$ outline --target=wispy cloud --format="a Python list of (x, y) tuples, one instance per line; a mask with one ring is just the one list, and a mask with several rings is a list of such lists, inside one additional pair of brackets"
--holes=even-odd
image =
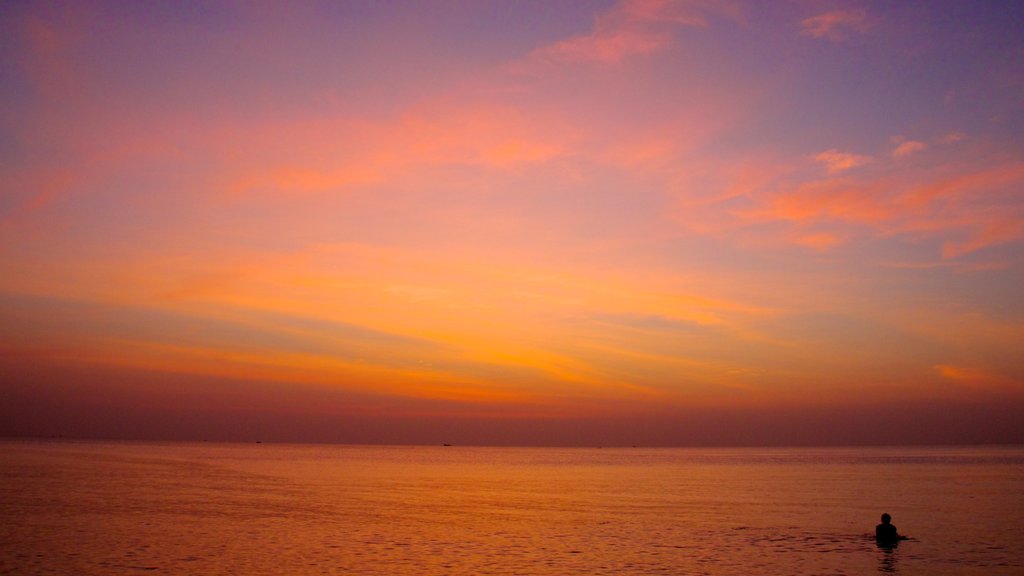
[(735, 15), (737, 10), (730, 2), (712, 3), (690, 0), (623, 0), (614, 6), (596, 17), (592, 31), (588, 34), (572, 37), (534, 51), (533, 57), (538, 59), (571, 62), (592, 62), (610, 64), (618, 63), (629, 57), (654, 53), (672, 44), (676, 27), (704, 27), (708, 25), (708, 15), (714, 13)]
[[(241, 133), (227, 138), (233, 149), (246, 152), (225, 160), (223, 186), (228, 193), (235, 196), (246, 193), (298, 196), (332, 192), (342, 193), (388, 184), (398, 177), (440, 166), (471, 167), (499, 171), (546, 163), (566, 153), (573, 135), (564, 122), (539, 115), (529, 117), (515, 107), (482, 103), (470, 97), (453, 102), (429, 102), (411, 108), (398, 116), (371, 123), (353, 118), (333, 117), (312, 121), (254, 124)], [(361, 137), (356, 141), (346, 136), (355, 133)]]
[(753, 209), (743, 214), (756, 220), (765, 221), (777, 219), (805, 223), (824, 220), (854, 222), (865, 224), (884, 221), (891, 217), (893, 209), (887, 196), (885, 187), (879, 183), (864, 182), (843, 179), (837, 180), (830, 179), (802, 183), (794, 188), (772, 195), (765, 199), (765, 205), (758, 209)]
[(898, 158), (912, 155), (927, 148), (927, 144), (923, 142), (914, 140), (908, 140), (901, 138), (894, 139), (895, 147), (892, 151), (892, 156)]
[(617, 63), (630, 56), (649, 54), (660, 50), (671, 42), (671, 38), (667, 33), (642, 30), (618, 29), (599, 30), (590, 35), (565, 40), (542, 50), (536, 54), (540, 58), (571, 62), (597, 62), (609, 64)]
[(959, 240), (949, 240), (943, 243), (942, 253), (944, 258), (956, 258), (987, 247), (1017, 241), (1024, 240), (1024, 223), (1019, 214), (1006, 216), (994, 215), (988, 215), (966, 224), (966, 238)]
[(749, 224), (778, 221), (789, 222), (798, 228), (792, 238), (795, 243), (826, 250), (835, 244), (836, 230), (823, 236), (805, 229), (809, 226), (826, 222), (862, 227), (860, 233), (868, 236), (897, 235), (932, 239), (943, 258), (957, 258), (988, 247), (1024, 240), (1024, 208), (1015, 190), (1024, 182), (1024, 168), (1017, 162), (963, 167), (953, 172), (939, 164), (928, 166), (909, 178), (900, 167), (899, 158), (894, 157), (867, 174), (848, 175), (844, 173), (831, 174), (825, 179), (810, 179), (794, 184), (778, 184), (777, 190), (756, 192), (752, 197), (753, 205), (735, 212), (741, 221)]
[(1019, 389), (1024, 386), (1024, 381), (1019, 380), (997, 372), (989, 368), (975, 365), (949, 364), (937, 364), (933, 368), (937, 374), (943, 378), (970, 389)]
[[(376, 2), (369, 13), (310, 8), (295, 12), (233, 4), (216, 18), (161, 19), (92, 2), (70, 8), (20, 7), (6, 24), (2, 77), (15, 79), (1, 122), (9, 135), (0, 148), (0, 293), (27, 295), (41, 305), (0, 297), (0, 345), (14, 349), (31, 332), (33, 358), (202, 376), (339, 388), (369, 395), (579, 413), (590, 410), (708, 402), (777, 404), (812, 397), (853, 398), (867, 381), (891, 378), (910, 388), (991, 373), (1016, 374), (988, 357), (1014, 358), (1021, 331), (980, 331), (993, 317), (1021, 315), (1010, 288), (1020, 278), (1020, 247), (1024, 243), (1024, 170), (1017, 136), (988, 118), (1013, 116), (993, 97), (990, 115), (963, 108), (988, 87), (965, 80), (949, 104), (919, 75), (877, 75), (879, 60), (904, 57), (935, 30), (916, 20), (870, 49), (825, 44), (874, 30), (891, 9), (807, 12), (799, 24), (785, 3), (625, 0), (593, 3), (554, 2), (545, 14), (511, 2), (497, 14), (479, 6), (414, 3), (401, 10)], [(918, 52), (898, 65), (983, 67), (1006, 58), (959, 43), (964, 58), (948, 64)], [(408, 401), (373, 401), (382, 412), (413, 407)], [(881, 100), (908, 114), (878, 114)], [(949, 314), (953, 308), (989, 312), (975, 316)], [(919, 304), (919, 317), (892, 317)], [(85, 302), (82, 313), (58, 303)]]
[(842, 40), (852, 33), (865, 33), (869, 28), (869, 23), (866, 12), (857, 10), (836, 10), (807, 18), (801, 21), (801, 34), (815, 38), (824, 38), (834, 41)]
[(824, 252), (830, 250), (842, 241), (836, 233), (822, 232), (800, 235), (795, 240), (796, 243), (807, 247), (819, 252)]
[(841, 152), (835, 149), (831, 149), (812, 156), (814, 160), (825, 165), (826, 169), (830, 174), (842, 172), (870, 163), (872, 159), (871, 157), (847, 152)]
[(967, 135), (961, 132), (952, 132), (946, 134), (940, 138), (939, 142), (943, 144), (953, 144), (961, 141), (967, 138)]

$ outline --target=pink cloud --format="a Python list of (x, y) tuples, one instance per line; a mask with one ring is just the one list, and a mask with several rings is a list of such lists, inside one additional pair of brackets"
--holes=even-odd
[(892, 156), (898, 158), (908, 156), (921, 151), (928, 147), (926, 143), (913, 140), (906, 140), (899, 143), (892, 151)]
[(949, 259), (958, 257), (991, 246), (1024, 239), (1024, 220), (1018, 217), (996, 217), (981, 218), (969, 224), (970, 231), (966, 239), (958, 241), (945, 241), (942, 248), (943, 257)]
[(953, 174), (937, 166), (922, 174), (905, 174), (891, 165), (885, 165), (875, 174), (856, 177), (833, 177), (785, 186), (773, 192), (752, 192), (752, 206), (735, 212), (741, 225), (769, 222), (788, 222), (796, 229), (790, 241), (825, 251), (836, 243), (827, 237), (804, 231), (807, 227), (824, 222), (860, 227), (861, 235), (909, 235), (936, 240), (940, 245), (943, 259), (957, 258), (990, 246), (1024, 240), (1024, 208), (1015, 195), (1016, 187), (1024, 182), (1024, 167), (1016, 162), (987, 168), (967, 168)]
[(863, 33), (867, 31), (869, 27), (866, 13), (862, 11), (844, 10), (836, 10), (807, 18), (801, 21), (801, 34), (815, 38), (825, 38), (835, 41), (845, 38), (849, 32)]
[(1024, 163), (1014, 162), (983, 169), (968, 170), (950, 175), (930, 179), (926, 183), (915, 186), (904, 194), (903, 202), (911, 206), (921, 207), (944, 198), (954, 201), (968, 199), (975, 195), (978, 191), (993, 188), (1001, 188), (1020, 181), (1024, 178)]
[(959, 142), (967, 138), (967, 135), (961, 132), (952, 132), (947, 134), (940, 138), (939, 142), (943, 144), (951, 144)]
[(814, 160), (825, 165), (826, 169), (829, 173), (836, 173), (846, 171), (870, 163), (873, 159), (870, 157), (849, 153), (841, 152), (835, 149), (831, 149), (813, 156)]
[(624, 0), (596, 17), (591, 33), (566, 39), (536, 51), (533, 56), (540, 59), (568, 62), (594, 62), (608, 64), (619, 63), (629, 57), (654, 53), (663, 49), (673, 42), (674, 28), (679, 26), (694, 27), (706, 27), (708, 13), (715, 12), (736, 16), (736, 8), (730, 4), (680, 0)]
[[(609, 14), (616, 18), (620, 15), (632, 21), (661, 22), (668, 22), (690, 26), (705, 26), (707, 22), (706, 12), (716, 7), (714, 3), (690, 0), (624, 0), (617, 8), (618, 15), (614, 11)], [(718, 3), (717, 8), (726, 8), (725, 3)]]
[(647, 31), (615, 29), (615, 30), (597, 32), (591, 35), (568, 39), (545, 49), (540, 53), (544, 57), (568, 62), (583, 61), (591, 61), (609, 64), (621, 62), (625, 57), (652, 53), (660, 50), (671, 42), (671, 38), (666, 34)]

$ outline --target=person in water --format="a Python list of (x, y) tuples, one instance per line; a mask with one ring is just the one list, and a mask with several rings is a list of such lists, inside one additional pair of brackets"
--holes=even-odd
[(877, 544), (890, 546), (897, 545), (898, 541), (907, 539), (907, 537), (899, 535), (895, 526), (891, 522), (891, 516), (887, 513), (881, 514), (881, 523), (877, 525), (875, 530), (876, 540)]

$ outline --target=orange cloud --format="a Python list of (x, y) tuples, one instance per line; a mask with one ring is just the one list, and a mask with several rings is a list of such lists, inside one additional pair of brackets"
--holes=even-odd
[(267, 189), (286, 194), (299, 194), (329, 191), (342, 191), (353, 186), (366, 185), (380, 180), (380, 173), (374, 166), (354, 167), (347, 170), (337, 170), (291, 167), (293, 166), (280, 166), (263, 172), (246, 175), (229, 186), (229, 192), (236, 195), (260, 189)]
[[(92, 262), (78, 273), (67, 265), (49, 267), (64, 283), (39, 275), (17, 287), (26, 292), (66, 290), (65, 296), (95, 301), (100, 306), (135, 306), (173, 316), (184, 314), (197, 326), (231, 322), (231, 331), (246, 334), (244, 341), (227, 337), (189, 337), (185, 348), (171, 330), (96, 345), (73, 357), (160, 371), (178, 371), (245, 379), (289, 380), (326, 385), (335, 382), (416, 396), (458, 399), (496, 390), (549, 403), (560, 397), (615, 398), (689, 390), (701, 398), (727, 385), (728, 360), (704, 358), (706, 350), (687, 358), (664, 348), (665, 333), (685, 335), (714, 327), (735, 335), (744, 333), (737, 320), (772, 313), (755, 303), (687, 293), (674, 275), (623, 275), (580, 267), (543, 266), (505, 254), (487, 254), (468, 248), (462, 254), (355, 245), (314, 246), (285, 256), (227, 252), (212, 260), (159, 258), (140, 248), (137, 258), (122, 252), (117, 262)], [(619, 362), (642, 356), (651, 362), (641, 376)], [(680, 364), (692, 368), (691, 383), (677, 385), (674, 374)], [(634, 334), (625, 340), (596, 341), (619, 332)], [(312, 321), (338, 324), (323, 329), (306, 327)], [(426, 345), (405, 345), (403, 338)], [(611, 329), (604, 318), (617, 319)]]
[(796, 237), (795, 243), (808, 247), (818, 252), (824, 252), (832, 248), (841, 242), (841, 238), (837, 235), (833, 233), (828, 233), (823, 232), (819, 233), (807, 234)]
[(886, 189), (882, 183), (866, 183), (850, 180), (814, 181), (799, 185), (795, 190), (773, 196), (765, 209), (752, 211), (745, 213), (760, 219), (780, 219), (798, 222), (808, 222), (823, 219), (849, 221), (867, 224), (880, 222), (890, 219), (893, 214), (893, 206), (885, 195)]
[(1024, 383), (1013, 378), (994, 372), (989, 369), (976, 366), (969, 366), (953, 364), (938, 364), (933, 367), (937, 374), (960, 385), (973, 389), (990, 389), (1009, 390), (1020, 389)]

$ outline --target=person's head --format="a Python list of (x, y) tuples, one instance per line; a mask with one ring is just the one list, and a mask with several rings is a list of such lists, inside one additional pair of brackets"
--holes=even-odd
[(891, 521), (891, 516), (887, 513), (883, 513), (881, 516), (881, 522), (885, 524), (889, 524)]

